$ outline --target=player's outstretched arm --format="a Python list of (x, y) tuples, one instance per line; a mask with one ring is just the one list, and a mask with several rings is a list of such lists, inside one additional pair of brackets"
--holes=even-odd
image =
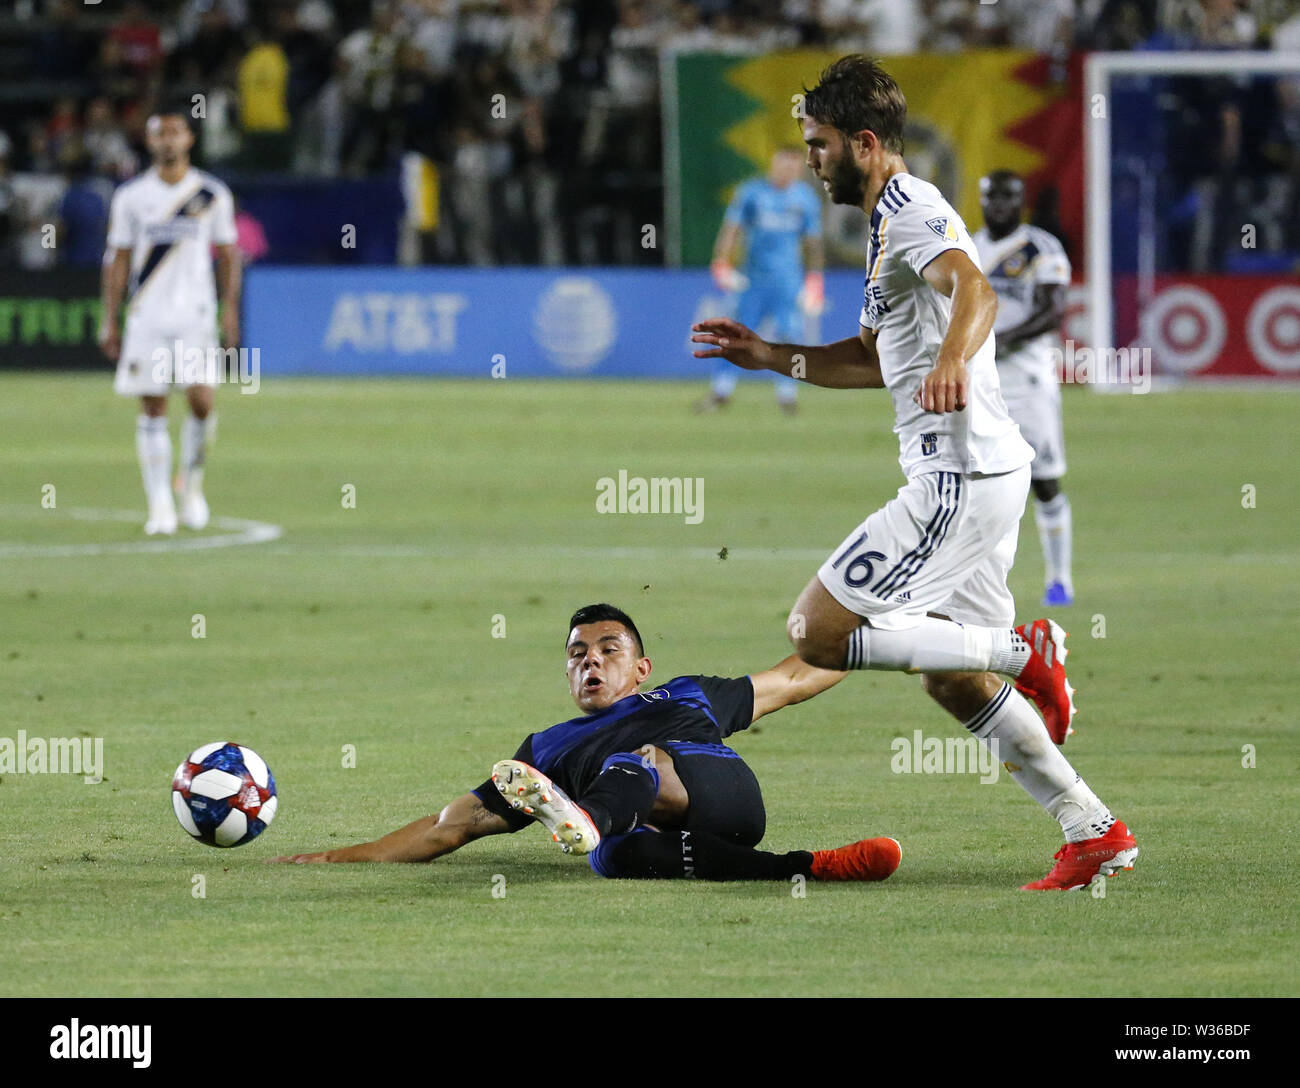
[(428, 862), (456, 850), (477, 838), (510, 831), (506, 820), (486, 808), (475, 794), (467, 793), (448, 804), (439, 814), (422, 818), (374, 841), (317, 853), (280, 856), (269, 860), (276, 862), (309, 863), (328, 862)]
[(831, 388), (882, 388), (884, 384), (876, 351), (874, 334), (862, 328), (860, 335), (827, 345), (772, 344), (763, 340), (745, 326), (728, 318), (714, 318), (692, 325), (692, 342), (712, 346), (692, 352), (696, 358), (724, 358), (736, 365), (752, 370), (770, 370), (813, 384)]
[(754, 692), (753, 720), (790, 705), (807, 700), (835, 685), (847, 676), (847, 672), (822, 669), (806, 663), (795, 653), (770, 669), (750, 676)]
[(951, 300), (949, 328), (939, 350), (934, 369), (926, 376), (915, 398), (924, 410), (942, 413), (963, 410), (967, 404), (968, 382), (966, 363), (984, 343), (992, 330), (997, 310), (997, 296), (980, 270), (962, 250), (949, 249), (925, 266), (921, 273), (930, 285)]

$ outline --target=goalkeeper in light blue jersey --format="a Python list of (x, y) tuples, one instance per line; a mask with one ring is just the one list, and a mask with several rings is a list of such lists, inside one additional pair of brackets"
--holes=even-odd
[[(718, 288), (739, 295), (734, 315), (742, 324), (755, 329), (766, 319), (776, 325), (771, 335), (778, 340), (801, 342), (806, 340), (805, 317), (819, 316), (824, 306), (824, 289), (821, 202), (813, 187), (798, 179), (804, 165), (804, 151), (791, 147), (775, 152), (766, 178), (754, 177), (738, 187), (727, 210), (714, 249), (711, 271)], [(729, 403), (737, 381), (737, 369), (721, 361), (713, 373), (710, 396), (698, 406), (701, 411), (715, 410)], [(774, 380), (779, 405), (788, 415), (796, 412), (796, 380), (782, 375)], [(745, 264), (738, 270), (731, 258), (743, 237), (746, 247)]]

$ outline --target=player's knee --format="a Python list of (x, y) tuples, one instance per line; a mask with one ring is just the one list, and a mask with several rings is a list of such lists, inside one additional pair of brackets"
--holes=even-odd
[(922, 675), (922, 685), (927, 695), (943, 706), (947, 698), (951, 697), (952, 687), (950, 681), (950, 674), (938, 673), (927, 673)]
[(928, 695), (946, 709), (956, 712), (976, 694), (973, 682), (977, 674), (952, 672), (923, 674), (922, 681), (923, 687)]
[(163, 396), (145, 396), (140, 399), (143, 414), (152, 418), (162, 417), (166, 415), (167, 403), (167, 398)]
[(214, 402), (214, 392), (211, 387), (203, 386), (190, 387), (188, 394), (189, 405), (194, 416), (201, 421), (207, 418), (212, 409)]
[(923, 674), (922, 681), (925, 692), (941, 706), (960, 721), (967, 721), (980, 711), (997, 692), (1003, 683), (1001, 678), (989, 672), (946, 672)]
[(1049, 502), (1059, 494), (1061, 490), (1059, 478), (1048, 480), (1033, 480), (1031, 484), (1034, 496), (1039, 502)]

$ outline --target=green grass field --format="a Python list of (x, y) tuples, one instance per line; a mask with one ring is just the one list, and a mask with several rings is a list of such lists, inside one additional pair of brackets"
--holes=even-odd
[[(961, 734), (906, 676), (865, 673), (735, 739), (766, 788), (769, 849), (833, 846), (874, 833), (897, 836), (906, 851), (899, 873), (882, 885), (729, 885), (602, 881), (535, 831), (485, 840), (430, 866), (267, 866), (265, 858), (368, 839), (435, 809), (475, 784), (529, 732), (573, 715), (563, 676), (564, 623), (574, 606), (608, 598), (638, 619), (659, 681), (684, 673), (744, 674), (785, 657), (784, 614), (823, 556), (901, 484), (884, 394), (807, 390), (798, 419), (781, 418), (764, 383), (747, 384), (727, 414), (701, 419), (687, 410), (699, 386), (597, 382), (267, 381), (255, 397), (224, 389), (207, 487), (214, 514), (283, 526), (271, 543), (166, 552), (136, 551), (143, 514), (130, 404), (111, 395), (108, 378), (0, 377), (0, 682), (7, 718), (0, 737), (103, 737), (106, 781), (6, 772), (0, 785), (0, 995), (506, 995), (521, 964), (538, 967), (560, 995), (1296, 995), (1299, 991), (1294, 897), (1300, 732), (1296, 711), (1296, 397), (1213, 391), (1109, 398), (1066, 390), (1079, 604), (1063, 612), (1081, 713), (1065, 754), (1140, 839), (1139, 865), (1095, 896), (1019, 892), (1050, 867), (1060, 832), (1008, 777), (896, 775), (889, 770), (893, 737)], [(282, 807), (266, 835), (240, 850), (216, 851), (189, 840), (169, 810), (173, 768), (199, 743), (230, 738), (257, 748), (277, 775)], [(596, 514), (596, 480), (623, 468), (633, 475), (703, 477), (705, 518)], [(1041, 557), (1029, 514), (1012, 583), (1024, 619), (1040, 613)]]

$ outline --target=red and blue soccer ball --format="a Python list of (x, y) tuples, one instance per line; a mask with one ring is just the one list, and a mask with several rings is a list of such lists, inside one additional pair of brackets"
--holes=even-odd
[(234, 847), (250, 842), (264, 831), (274, 817), (278, 804), (275, 781), (265, 761), (250, 748), (230, 742), (216, 742), (196, 748), (178, 768), (172, 782), (172, 804), (177, 819), (189, 834), (205, 844), (218, 847)]

